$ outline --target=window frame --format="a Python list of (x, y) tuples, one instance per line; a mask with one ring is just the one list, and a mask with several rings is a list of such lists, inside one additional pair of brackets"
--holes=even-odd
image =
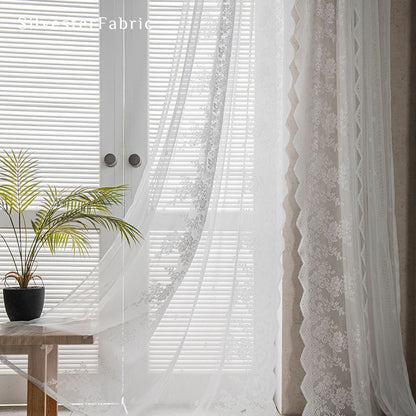
[[(26, 402), (26, 386), (27, 382), (25, 378), (13, 373), (11, 374), (0, 374), (0, 406), (6, 405), (25, 404)], [(10, 13), (16, 14), (16, 25), (18, 25), (20, 21), (18, 20), (19, 16), (29, 15), (20, 2), (17, 9), (10, 8)], [(36, 212), (35, 210), (30, 210), (25, 213), (26, 222), (28, 223), (35, 218)], [(74, 14), (70, 11), (62, 11), (62, 20), (70, 18), (76, 18), (76, 13)], [(10, 224), (5, 216), (0, 216), (0, 227), (10, 228)], [(91, 1), (84, 4), (80, 2), (80, 7), (86, 6), (86, 9), (90, 8)], [(20, 12), (20, 15), (16, 13), (16, 11)], [(55, 37), (55, 33), (50, 36)], [(45, 5), (40, 4), (41, 8)], [(12, 19), (11, 23), (15, 23)], [(45, 14), (48, 15), (46, 10)], [(37, 12), (33, 15), (36, 16)], [(47, 282), (45, 282), (45, 283), (47, 287)]]

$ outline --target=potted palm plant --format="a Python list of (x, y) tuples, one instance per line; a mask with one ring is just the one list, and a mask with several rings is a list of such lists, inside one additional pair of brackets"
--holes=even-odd
[[(119, 232), (129, 245), (138, 242), (142, 236), (137, 228), (111, 214), (111, 207), (122, 204), (125, 186), (91, 188), (83, 187), (59, 190), (55, 187), (50, 186), (42, 190), (38, 174), (37, 161), (26, 151), (14, 152), (13, 150), (0, 155), (0, 209), (10, 222), (14, 243), (8, 242), (6, 236), (0, 233), (0, 239), (8, 250), (13, 267), (3, 278), (5, 286), (3, 292), (6, 311), (11, 321), (30, 320), (40, 317), (44, 302), (45, 290), (41, 276), (36, 274), (37, 257), (41, 249), (47, 247), (53, 255), (58, 248), (71, 248), (73, 252), (87, 255), (89, 246), (89, 230), (102, 228)], [(30, 207), (34, 207), (35, 215), (28, 225), (25, 213)], [(9, 286), (11, 280), (17, 285)]]

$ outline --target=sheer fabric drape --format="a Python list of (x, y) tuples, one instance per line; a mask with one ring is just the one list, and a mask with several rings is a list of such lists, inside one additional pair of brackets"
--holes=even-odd
[(300, 183), (297, 198), (301, 211), (298, 223), (302, 236), (300, 251), (303, 263), (300, 279), (305, 289), (301, 304), (304, 317), (301, 333), (306, 346), (301, 360), (306, 373), (302, 388), (308, 403), (303, 415), (329, 414), (358, 415), (415, 415), (416, 409), (410, 390), (401, 341), (398, 261), (394, 203), (394, 192), (390, 114), (390, 61), (389, 48), (390, 2), (386, 0), (369, 1), (314, 0), (297, 2), (295, 17), (298, 21), (295, 36), (299, 46), (296, 56), (296, 64), (300, 74), (295, 86), (299, 102), (295, 114), (298, 131), (294, 142), (299, 156), (296, 171)]
[[(129, 247), (117, 240), (102, 259), (98, 269), (69, 296), (37, 322), (27, 324), (34, 331), (60, 330), (93, 333), (97, 344), (97, 361), (92, 364), (80, 357), (73, 367), (60, 373), (58, 379), (44, 383), (31, 377), (5, 355), (2, 362), (44, 390), (77, 415), (228, 415), (275, 415), (276, 376), (279, 293), (281, 266), (283, 209), (286, 131), (280, 128), (287, 116), (284, 39), (292, 21), (285, 17), (285, 1), (217, 0), (190, 0), (184, 3), (179, 24), (164, 106), (157, 135), (152, 139), (148, 165), (126, 218), (143, 232), (145, 240), (141, 247)], [(167, 358), (157, 367), (152, 366), (151, 358), (156, 335), (164, 325), (172, 325)], [(206, 352), (207, 360), (190, 369), (182, 364), (189, 344)], [(82, 316), (67, 317), (80, 298), (91, 299)], [(216, 263), (219, 249), (227, 253), (227, 264)], [(244, 169), (235, 170), (235, 160), (243, 161)], [(197, 334), (204, 324), (213, 330)], [(255, 8), (258, 16), (268, 17), (267, 25), (256, 17)], [(194, 105), (196, 97), (205, 104), (199, 108)], [(257, 46), (256, 36), (269, 44)], [(252, 52), (241, 56), (242, 47)], [(217, 310), (211, 308), (209, 302), (219, 305)]]
[[(99, 349), (94, 365), (83, 360), (45, 385), (41, 380), (30, 380), (78, 415), (156, 415), (160, 414), (231, 415), (276, 415), (274, 396), (278, 368), (278, 315), (281, 266), (284, 185), (287, 107), (288, 95), (294, 107), (289, 120), (299, 158), (295, 170), (300, 183), (296, 197), (301, 210), (298, 225), (303, 238), (299, 249), (303, 263), (300, 277), (304, 291), (301, 307), (305, 318), (301, 330), (305, 346), (302, 361), (306, 374), (302, 387), (307, 403), (304, 415), (415, 415), (416, 409), (410, 390), (401, 344), (397, 246), (394, 213), (394, 191), (390, 123), (389, 50), (389, 0), (303, 0), (296, 2), (281, 0), (190, 0), (184, 4), (177, 32), (170, 76), (158, 132), (152, 140), (149, 162), (127, 218), (147, 236), (141, 248), (128, 248), (118, 240), (104, 256), (93, 278), (87, 279), (66, 299), (39, 321), (29, 325), (32, 329), (76, 331), (88, 323), (87, 332), (94, 334)], [(170, 352), (158, 367), (152, 367), (152, 347), (167, 340), (156, 336), (164, 328), (174, 328), (169, 339)], [(210, 358), (194, 372), (184, 367), (184, 355), (195, 342)], [(81, 297), (92, 300), (81, 317), (63, 319)], [(2, 361), (25, 378), (28, 372), (3, 355)], [(218, 261), (218, 250), (231, 251), (227, 264)], [(194, 334), (204, 325), (212, 325), (212, 333)], [(242, 63), (241, 47), (251, 51)], [(291, 44), (296, 52), (293, 63), (288, 51)], [(215, 301), (221, 306), (215, 311), (206, 306)], [(243, 169), (233, 169), (236, 160), (243, 161)], [(293, 78), (293, 89), (289, 92), (289, 73)], [(195, 97), (205, 105), (195, 108)], [(218, 275), (229, 276), (224, 280), (215, 280)]]

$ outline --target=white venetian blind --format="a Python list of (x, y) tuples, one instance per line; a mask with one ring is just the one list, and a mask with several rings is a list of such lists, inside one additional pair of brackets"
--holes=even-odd
[[(98, 186), (100, 181), (99, 92), (99, 31), (96, 23), (91, 26), (89, 22), (96, 22), (99, 15), (99, 0), (0, 0), (0, 149), (28, 149), (39, 162), (41, 179), (46, 184), (55, 185), (59, 188), (72, 188), (80, 186)], [(79, 284), (94, 269), (99, 259), (99, 235), (92, 234), (91, 256), (84, 258), (74, 258), (70, 252), (61, 252), (52, 257), (46, 250), (39, 256), (37, 273), (43, 276), (46, 287), (45, 311), (50, 309)], [(93, 367), (97, 364), (97, 346), (82, 348), (60, 347), (60, 369), (69, 370), (79, 362), (79, 356)], [(11, 269), (11, 263), (4, 248), (0, 246), (0, 278)], [(12, 242), (12, 237), (2, 221), (2, 230)], [(7, 319), (2, 305), (0, 309), (1, 319)], [(70, 310), (69, 314), (76, 314), (76, 310)]]
[[(204, 232), (192, 265), (152, 338), (149, 353), (149, 368), (154, 371), (165, 370), (180, 349), (174, 370), (189, 373), (213, 371), (221, 365), (224, 335), (227, 330), (228, 340), (235, 346), (233, 355), (225, 357), (224, 368), (229, 371), (245, 371), (250, 367), (254, 326), (253, 317), (253, 272), (254, 262), (250, 231), (245, 233), (235, 215), (243, 211), (248, 218), (252, 214), (254, 201), (252, 189), (254, 150), (253, 126), (254, 122), (254, 96), (253, 73), (254, 59), (253, 4), (252, 0), (241, 0), (237, 2), (235, 36), (233, 47), (221, 145), (214, 191), (215, 201), (211, 201), (211, 208), (217, 219), (214, 229)], [(166, 228), (169, 216), (180, 215), (188, 201), (181, 199), (178, 189), (188, 173), (191, 177), (195, 165), (191, 164), (200, 148), (189, 144), (202, 132), (208, 88), (194, 88), (197, 78), (203, 78), (210, 74), (216, 44), (217, 18), (222, 2), (215, 0), (205, 0), (204, 5), (204, 19), (198, 40), (192, 74), (192, 86), (188, 93), (177, 140), (179, 151), (174, 155), (159, 206), (160, 228), (149, 235), (150, 259), (149, 271), (151, 281), (166, 283), (166, 269), (173, 262), (162, 248), (168, 234), (175, 232)], [(150, 147), (157, 140), (164, 104), (169, 91), (169, 82), (175, 61), (182, 65), (185, 57), (175, 58), (175, 46), (178, 36), (188, 37), (189, 27), (181, 27), (181, 13), (192, 13), (192, 1), (149, 0), (149, 15), (151, 26), (149, 37), (149, 109)], [(230, 313), (230, 304), (237, 291), (242, 301), (234, 305)], [(167, 118), (171, 117), (172, 111), (168, 111)]]

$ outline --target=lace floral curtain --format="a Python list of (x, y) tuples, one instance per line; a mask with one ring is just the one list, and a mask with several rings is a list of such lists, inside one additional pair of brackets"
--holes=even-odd
[(298, 223), (302, 236), (300, 251), (303, 263), (300, 277), (304, 291), (301, 305), (304, 316), (301, 332), (305, 345), (302, 361), (306, 374), (302, 387), (307, 403), (304, 415), (397, 415), (416, 415), (416, 409), (410, 390), (401, 342), (398, 261), (394, 204), (394, 192), (390, 114), (390, 57), (389, 52), (390, 2), (386, 0), (306, 0), (298, 2), (294, 13), (297, 24), (295, 35), (297, 49), (295, 61), (299, 74), (295, 87), (299, 102), (295, 114), (298, 130), (295, 143), (299, 158), (296, 168), (299, 185), (297, 199), (301, 212)]
[[(58, 379), (44, 381), (33, 377), (11, 356), (1, 356), (2, 361), (77, 415), (236, 415), (276, 415), (274, 399), (278, 369), (278, 318), (281, 266), (284, 184), (286, 130), (280, 128), (287, 117), (287, 78), (284, 39), (293, 20), (285, 17), (285, 1), (219, 0), (184, 0), (175, 34), (173, 57), (156, 135), (151, 139), (148, 163), (126, 219), (144, 232), (145, 240), (141, 246), (130, 248), (117, 240), (103, 257), (98, 267), (75, 291), (39, 320), (28, 325), (36, 333), (60, 330), (93, 334), (96, 347), (96, 360), (71, 352), (79, 358), (73, 366), (61, 369)], [(86, 308), (75, 317), (68, 317), (68, 311), (79, 310), (80, 298)], [(159, 2), (166, 8), (171, 0)]]

